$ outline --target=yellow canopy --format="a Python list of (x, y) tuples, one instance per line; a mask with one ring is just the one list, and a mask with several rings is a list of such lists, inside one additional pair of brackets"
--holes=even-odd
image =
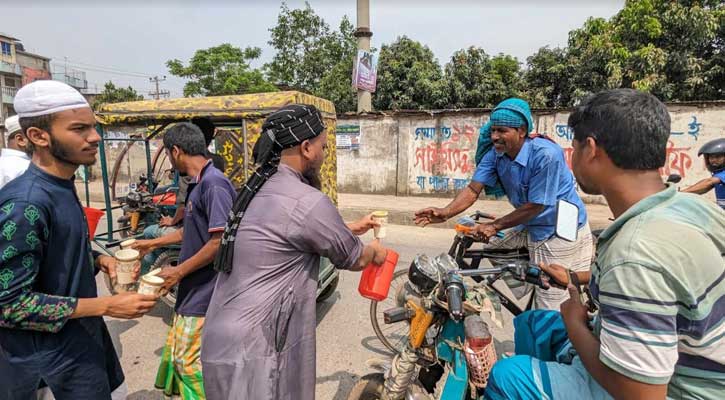
[(108, 104), (102, 105), (96, 114), (97, 121), (102, 125), (141, 124), (156, 122), (189, 120), (196, 117), (207, 117), (217, 121), (226, 120), (256, 118), (264, 117), (277, 109), (290, 104), (305, 104), (314, 105), (327, 118), (336, 118), (334, 104), (327, 100), (310, 95), (295, 91), (285, 91), (254, 94), (192, 98), (182, 98), (163, 100), (150, 100)]

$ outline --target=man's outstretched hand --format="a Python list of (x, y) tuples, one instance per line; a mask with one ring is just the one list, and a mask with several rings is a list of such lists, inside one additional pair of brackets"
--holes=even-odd
[(431, 207), (420, 210), (415, 213), (415, 224), (423, 227), (429, 224), (440, 223), (444, 222), (448, 219), (446, 210), (442, 208)]

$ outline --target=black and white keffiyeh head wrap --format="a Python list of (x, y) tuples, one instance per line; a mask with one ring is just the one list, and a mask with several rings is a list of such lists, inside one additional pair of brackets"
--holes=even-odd
[(326, 129), (319, 111), (314, 106), (308, 105), (294, 104), (282, 108), (269, 115), (262, 126), (262, 134), (256, 143), (253, 150), (253, 158), (257, 167), (252, 175), (241, 188), (232, 206), (222, 238), (220, 249), (216, 257), (214, 266), (215, 270), (227, 273), (231, 271), (234, 251), (234, 242), (238, 227), (251, 201), (268, 179), (277, 172), (282, 150), (297, 146), (308, 140), (315, 138)]

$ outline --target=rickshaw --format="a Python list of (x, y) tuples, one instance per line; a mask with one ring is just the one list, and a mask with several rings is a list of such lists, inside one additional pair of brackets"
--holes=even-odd
[[(106, 220), (105, 232), (101, 226), (93, 238), (93, 243), (111, 256), (124, 240), (143, 237), (145, 229), (158, 222), (163, 215), (174, 215), (179, 176), (173, 172), (160, 139), (167, 128), (177, 122), (204, 120), (211, 123), (214, 133), (209, 152), (219, 154), (224, 160), (226, 175), (238, 189), (254, 171), (252, 149), (261, 132), (261, 127), (266, 116), (282, 106), (295, 103), (314, 105), (321, 113), (325, 122), (329, 148), (321, 170), (322, 190), (337, 205), (337, 191), (335, 133), (336, 117), (334, 106), (330, 101), (294, 91), (257, 94), (128, 102), (102, 105), (96, 112), (97, 130), (102, 138), (99, 154)], [(317, 295), (318, 302), (328, 299), (335, 291), (339, 281), (339, 273), (326, 258), (320, 261)], [(142, 274), (152, 269), (178, 263), (179, 247), (171, 247), (155, 254), (151, 265), (145, 265)], [(90, 207), (90, 169), (84, 168), (82, 172), (85, 188), (85, 204)], [(162, 300), (173, 308), (175, 294), (173, 290)], [(106, 285), (113, 294), (120, 288), (106, 276)]]

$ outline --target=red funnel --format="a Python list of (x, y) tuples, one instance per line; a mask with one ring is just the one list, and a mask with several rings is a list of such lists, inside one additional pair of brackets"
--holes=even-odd
[(87, 207), (83, 207), (85, 213), (88, 226), (89, 236), (90, 240), (94, 238), (96, 229), (99, 222), (105, 213), (104, 211), (98, 209)]

